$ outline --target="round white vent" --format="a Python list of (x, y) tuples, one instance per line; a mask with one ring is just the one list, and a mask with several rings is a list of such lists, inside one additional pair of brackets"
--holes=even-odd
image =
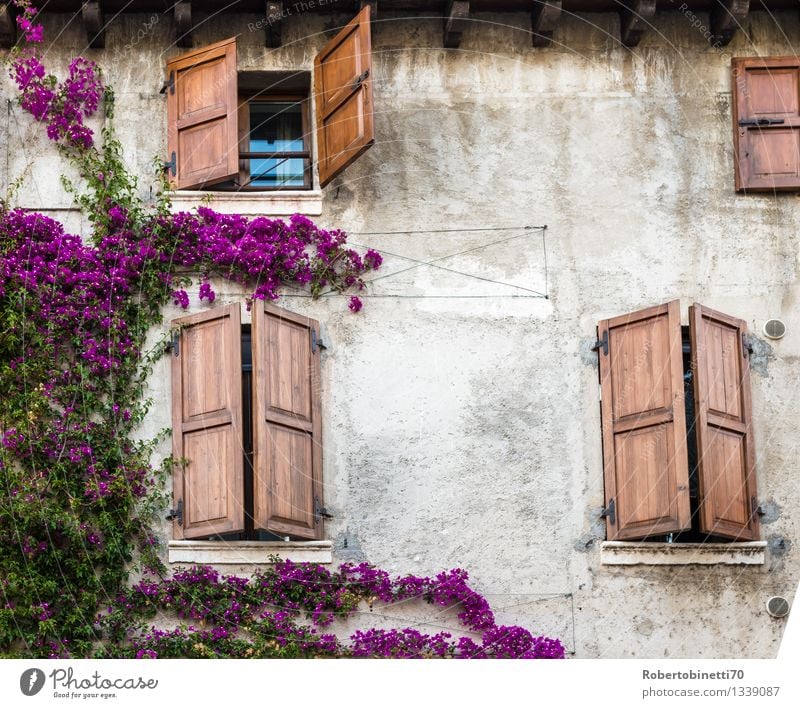
[(778, 319), (770, 319), (763, 325), (763, 332), (765, 336), (771, 339), (780, 339), (786, 334), (786, 327), (784, 322)]
[(790, 607), (788, 602), (784, 597), (774, 596), (767, 601), (767, 611), (772, 617), (779, 618), (785, 617), (789, 612)]

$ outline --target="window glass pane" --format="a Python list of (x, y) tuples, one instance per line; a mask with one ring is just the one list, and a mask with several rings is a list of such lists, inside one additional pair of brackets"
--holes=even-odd
[[(304, 151), (302, 110), (300, 102), (266, 102), (252, 101), (250, 105), (250, 152), (271, 152)], [(304, 158), (250, 158), (250, 186), (259, 187), (305, 187)]]

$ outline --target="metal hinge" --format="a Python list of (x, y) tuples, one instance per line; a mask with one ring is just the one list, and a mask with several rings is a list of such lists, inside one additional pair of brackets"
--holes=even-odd
[(772, 118), (751, 118), (749, 119), (742, 119), (738, 121), (738, 125), (743, 127), (746, 126), (753, 126), (757, 127), (760, 126), (777, 125), (784, 124), (784, 119)]
[(593, 351), (598, 351), (602, 348), (604, 355), (608, 355), (608, 331), (607, 329), (603, 332), (602, 337), (597, 340), (591, 349)]
[(318, 519), (322, 518), (325, 519), (331, 519), (335, 517), (328, 512), (326, 508), (321, 505), (319, 499), (315, 497), (315, 518)]
[(163, 170), (170, 170), (171, 176), (175, 177), (177, 168), (176, 161), (176, 154), (174, 150), (170, 155), (170, 160), (163, 163)]
[(353, 84), (351, 88), (352, 91), (356, 91), (361, 85), (369, 76), (370, 72), (368, 68), (360, 75), (356, 79)]
[(175, 357), (179, 357), (179, 347), (180, 335), (179, 331), (173, 331), (172, 333), (170, 342), (166, 346), (166, 352), (172, 352)]
[(312, 353), (316, 353), (317, 349), (327, 350), (327, 347), (322, 340), (318, 336), (315, 328), (311, 328), (311, 347)]
[(745, 357), (753, 353), (753, 346), (749, 341), (745, 333), (741, 333), (743, 353)]
[(168, 79), (167, 79), (160, 90), (160, 94), (165, 94), (169, 88), (170, 95), (175, 93), (175, 80), (174, 71), (170, 71)]
[(183, 503), (182, 499), (177, 502), (177, 507), (169, 510), (169, 512), (165, 518), (169, 521), (177, 520), (178, 523), (181, 527), (183, 524)]
[(600, 518), (608, 518), (609, 522), (614, 526), (616, 522), (615, 511), (615, 502), (613, 497), (609, 502), (607, 507), (603, 508), (600, 514)]
[(751, 515), (754, 516), (758, 515), (759, 516), (764, 516), (766, 512), (765, 511), (762, 506), (759, 505), (755, 496), (751, 496)]

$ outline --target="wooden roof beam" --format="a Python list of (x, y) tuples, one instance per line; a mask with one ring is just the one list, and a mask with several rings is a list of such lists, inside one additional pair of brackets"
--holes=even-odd
[(634, 47), (638, 45), (642, 35), (651, 24), (656, 11), (656, 0), (626, 0), (625, 7), (620, 13), (620, 35), (621, 43), (628, 47)]
[(560, 18), (562, 7), (562, 0), (533, 0), (532, 21), (532, 43), (534, 47), (542, 47), (547, 46), (551, 43), (554, 30)]
[(174, 10), (176, 41), (177, 46), (190, 49), (193, 45), (192, 36), (193, 25), (192, 20), (192, 9), (191, 2), (185, 1), (175, 3)]
[(443, 44), (445, 48), (459, 48), (462, 34), (467, 25), (470, 12), (470, 4), (468, 0), (450, 0), (447, 7), (444, 19), (444, 33)]
[(750, 0), (717, 0), (711, 12), (710, 21), (711, 36), (709, 38), (711, 45), (715, 47), (726, 46), (731, 40), (735, 34), (742, 26), (748, 15), (750, 6)]
[(16, 44), (17, 38), (16, 9), (12, 3), (0, 3), (0, 48), (8, 49), (12, 47)]
[(103, 12), (99, 1), (83, 2), (81, 10), (83, 22), (87, 33), (88, 46), (93, 49), (105, 48), (105, 24), (103, 16)]
[(270, 0), (266, 2), (265, 47), (274, 48), (281, 46), (282, 25), (284, 18), (284, 3), (280, 0)]

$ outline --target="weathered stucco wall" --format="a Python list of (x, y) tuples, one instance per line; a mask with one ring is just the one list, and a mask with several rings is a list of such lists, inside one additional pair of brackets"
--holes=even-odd
[[(440, 262), (450, 268), (539, 291), (546, 287), (540, 231), (434, 233), (438, 229), (516, 227), (546, 224), (548, 298), (424, 266), (375, 282), (359, 316), (348, 313), (345, 299), (286, 297), (281, 304), (322, 320), (329, 349), (323, 356), (324, 470), (326, 504), (336, 517), (325, 525), (337, 560), (365, 558), (394, 572), (431, 573), (457, 565), (469, 571), (476, 588), (489, 596), (502, 619), (559, 636), (577, 657), (771, 657), (777, 650), (784, 622), (769, 618), (763, 604), (773, 593), (791, 597), (800, 574), (795, 540), (800, 530), (798, 464), (800, 320), (798, 316), (800, 204), (796, 195), (742, 196), (733, 193), (730, 56), (793, 54), (799, 30), (795, 13), (754, 13), (730, 46), (717, 52), (680, 13), (662, 14), (634, 51), (618, 46), (615, 15), (565, 16), (549, 49), (532, 50), (526, 15), (481, 15), (465, 32), (460, 50), (441, 50), (441, 20), (380, 19), (374, 26), (376, 145), (325, 191), (321, 224), (349, 230), (352, 241), (426, 262), (516, 235), (521, 236)], [(695, 300), (746, 319), (757, 336), (768, 317), (786, 320), (788, 336), (770, 346), (758, 342), (752, 377), (759, 497), (771, 507), (761, 531), (770, 546), (765, 566), (601, 566), (603, 489), (597, 363), (589, 348), (598, 319), (680, 297), (685, 325), (687, 306)], [(151, 158), (166, 153), (165, 100), (159, 94), (165, 57), (176, 54), (170, 20), (133, 15), (112, 24), (103, 50), (87, 53), (101, 64), (118, 97), (118, 129), (147, 196)], [(346, 18), (294, 17), (284, 27), (284, 48), (269, 52), (247, 16), (200, 26), (195, 47), (239, 32), (239, 69), (310, 69), (327, 30)], [(8, 176), (25, 175), (19, 201), (24, 207), (53, 209), (77, 229), (81, 224), (57, 180), (64, 167), (15, 105), (2, 138)], [(59, 66), (85, 47), (82, 27), (58, 15), (47, 22), (62, 33), (46, 59)], [(168, 360), (163, 360), (153, 379), (154, 405), (147, 434), (170, 425)], [(408, 267), (409, 261), (388, 255), (381, 276)], [(219, 302), (241, 299), (238, 294), (221, 292)]]

